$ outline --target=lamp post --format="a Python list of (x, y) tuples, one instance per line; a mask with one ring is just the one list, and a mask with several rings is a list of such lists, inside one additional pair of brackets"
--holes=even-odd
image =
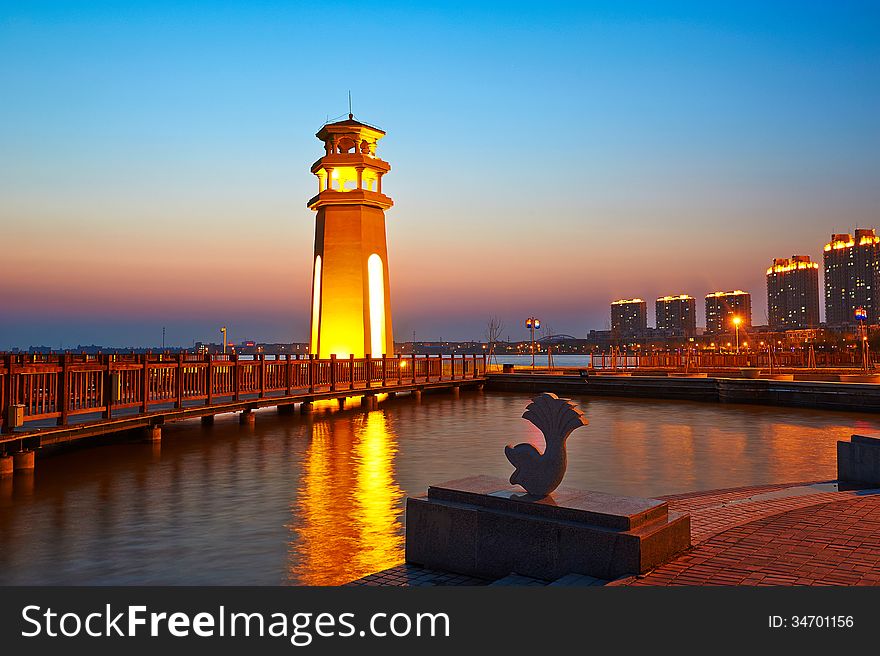
[(227, 329), (224, 325), (220, 330), (222, 334), (223, 338), (223, 354), (226, 354), (227, 350)]
[(739, 354), (739, 337), (738, 335), (739, 327), (743, 319), (739, 316), (734, 316), (732, 320), (735, 327), (736, 345), (736, 353)]
[(859, 330), (858, 329), (862, 350), (863, 370), (867, 374), (869, 369), (868, 342), (866, 321), (867, 319), (867, 310), (863, 307), (857, 307), (855, 310), (855, 318), (858, 322)]
[(534, 317), (529, 317), (526, 321), (526, 327), (530, 329), (531, 349), (532, 360), (531, 365), (533, 370), (535, 366), (535, 330), (540, 328), (540, 320)]

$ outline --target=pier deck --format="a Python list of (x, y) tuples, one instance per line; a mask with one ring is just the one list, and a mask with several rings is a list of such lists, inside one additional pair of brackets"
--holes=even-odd
[(177, 355), (31, 356), (5, 356), (0, 372), (0, 404), (2, 408), (1, 454), (178, 421), (233, 412), (245, 412), (269, 406), (290, 406), (328, 399), (480, 386), (485, 382), (485, 359), (481, 356), (406, 356), (329, 359), (259, 356), (249, 360), (235, 357)]

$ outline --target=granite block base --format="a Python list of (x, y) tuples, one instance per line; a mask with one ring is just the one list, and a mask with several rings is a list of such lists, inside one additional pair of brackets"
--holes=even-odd
[(511, 573), (553, 581), (568, 574), (580, 574), (606, 579), (643, 573), (667, 561), (690, 546), (690, 515), (671, 512), (664, 501), (561, 488), (548, 497), (537, 499), (499, 478), (479, 476), (430, 487), (426, 496), (407, 498), (406, 535), (406, 560), (410, 563), (482, 578), (499, 578)]

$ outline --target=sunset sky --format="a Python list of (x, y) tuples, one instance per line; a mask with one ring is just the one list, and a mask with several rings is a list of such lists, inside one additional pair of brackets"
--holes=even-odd
[(753, 292), (754, 324), (766, 323), (765, 271), (772, 258), (805, 253), (818, 260), (830, 233), (880, 225), (880, 12), (876, 3), (746, 2), (405, 3), (401, 2), (65, 2), (2, 3), (0, 17), (0, 347), (159, 344), (164, 325), (170, 346), (220, 340), (219, 327), (227, 324), (231, 340), (307, 341), (314, 216), (304, 205), (317, 188), (308, 166), (324, 152), (314, 134), (326, 118), (345, 114), (350, 89), (356, 116), (388, 131), (378, 153), (393, 165), (382, 189), (396, 201), (387, 218), (395, 339), (482, 339), (488, 316), (499, 315), (513, 340), (526, 336), (523, 318), (535, 314), (555, 331), (583, 337), (590, 328), (606, 329), (610, 299), (637, 296), (649, 299), (649, 326), (656, 295), (690, 293), (698, 298), (698, 324), (703, 325), (702, 297), (711, 290), (740, 288)]

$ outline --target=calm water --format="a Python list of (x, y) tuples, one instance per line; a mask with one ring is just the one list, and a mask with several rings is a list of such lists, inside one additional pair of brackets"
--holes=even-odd
[[(337, 584), (402, 561), (404, 496), (423, 493), (429, 483), (483, 473), (507, 477), (511, 470), (501, 450), (507, 442), (541, 441), (538, 431), (520, 417), (528, 400), (527, 395), (465, 392), (457, 402), (449, 395), (425, 395), (421, 404), (405, 397), (388, 401), (369, 413), (327, 404), (311, 416), (278, 416), (271, 410), (259, 412), (254, 430), (240, 427), (235, 415), (220, 416), (212, 429), (195, 422), (166, 426), (162, 444), (113, 444), (69, 452), (38, 460), (36, 476), (0, 482), (0, 584)], [(729, 486), (835, 478), (835, 441), (858, 431), (880, 431), (880, 417), (804, 410), (662, 401), (579, 398), (591, 425), (574, 433), (569, 441), (569, 486), (646, 496)]]

